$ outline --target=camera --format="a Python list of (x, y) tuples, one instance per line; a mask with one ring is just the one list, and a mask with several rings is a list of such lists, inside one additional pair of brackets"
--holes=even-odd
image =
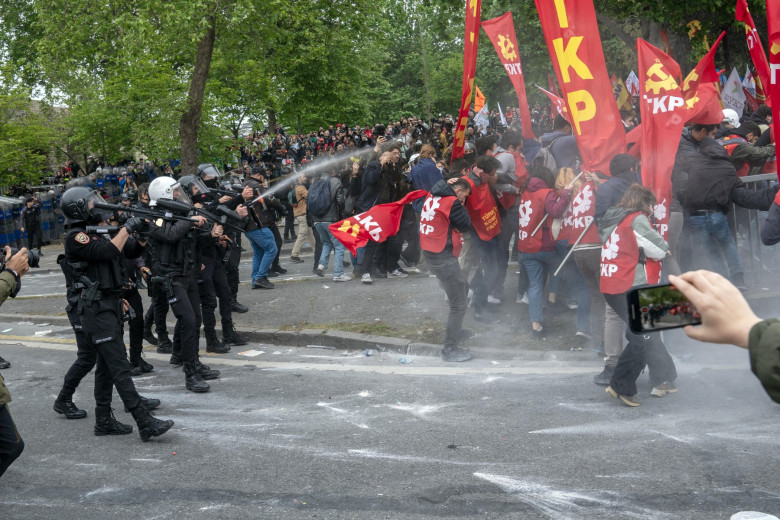
[[(31, 268), (39, 268), (40, 256), (38, 252), (34, 250), (27, 250), (28, 263)], [(3, 254), (0, 254), (0, 271), (5, 270), (6, 259)], [(13, 256), (20, 251), (16, 248), (11, 248), (11, 256)]]

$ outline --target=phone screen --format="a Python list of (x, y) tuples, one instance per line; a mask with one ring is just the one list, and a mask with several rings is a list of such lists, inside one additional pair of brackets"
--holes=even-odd
[(640, 333), (682, 327), (689, 325), (697, 325), (701, 323), (701, 317), (691, 302), (678, 290), (671, 284), (647, 286), (633, 288), (629, 294), (629, 309), (631, 330), (636, 333)]

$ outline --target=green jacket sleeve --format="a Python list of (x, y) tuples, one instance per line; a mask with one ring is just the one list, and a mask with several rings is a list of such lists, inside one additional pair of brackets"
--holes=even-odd
[(4, 378), (0, 374), (0, 406), (11, 402), (11, 398), (10, 393), (4, 383)]
[(0, 273), (0, 307), (9, 296), (13, 294), (16, 288), (16, 280), (10, 272), (4, 271)]
[(768, 319), (753, 326), (749, 334), (749, 352), (752, 371), (758, 378), (766, 391), (775, 402), (780, 403), (780, 319)]

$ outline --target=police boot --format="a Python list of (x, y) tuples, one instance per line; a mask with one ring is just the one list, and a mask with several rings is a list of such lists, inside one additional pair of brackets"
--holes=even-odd
[(172, 353), (172, 344), (168, 336), (167, 331), (165, 332), (159, 332), (158, 334), (157, 353), (168, 354)]
[(220, 372), (217, 370), (213, 370), (208, 366), (200, 362), (197, 358), (193, 365), (204, 380), (211, 380), (219, 378)]
[(131, 413), (137, 424), (139, 430), (139, 434), (143, 442), (147, 441), (152, 437), (161, 436), (171, 428), (175, 423), (171, 420), (161, 420), (151, 415), (147, 409), (143, 406), (139, 404)]
[(153, 366), (145, 361), (142, 357), (140, 347), (137, 351), (131, 348), (130, 357), (130, 363), (132, 367), (139, 368), (142, 373), (147, 373), (153, 370)]
[(113, 412), (110, 406), (96, 406), (95, 410), (96, 420), (94, 428), (94, 432), (96, 436), (115, 435), (124, 435), (132, 433), (133, 429), (132, 426), (123, 424), (118, 421), (114, 418)]
[(151, 345), (156, 346), (158, 345), (158, 340), (153, 334), (152, 330), (153, 320), (146, 321), (145, 319), (144, 324), (143, 339)]
[[(143, 406), (147, 410), (151, 411), (157, 408), (161, 405), (161, 401), (159, 399), (149, 398), (139, 395), (139, 399), (140, 401), (139, 406)], [(130, 413), (130, 410), (125, 405), (125, 412)]]
[(236, 346), (240, 346), (247, 345), (247, 341), (242, 337), (238, 334), (233, 324), (232, 320), (222, 320), (222, 326), (223, 340), (230, 345)]
[(230, 350), (230, 346), (226, 343), (219, 340), (216, 330), (213, 329), (209, 331), (204, 331), (206, 339), (207, 347), (207, 352), (212, 353), (222, 354), (226, 353)]
[(210, 388), (209, 384), (205, 382), (203, 378), (193, 364), (186, 361), (183, 365), (183, 369), (185, 376), (185, 383), (186, 389), (196, 393), (208, 392)]
[(129, 357), (128, 358), (127, 358), (130, 365), (130, 375), (133, 377), (139, 376), (143, 373), (140, 367), (141, 366), (134, 366)]
[(64, 415), (68, 419), (79, 419), (87, 417), (87, 412), (78, 408), (72, 401), (72, 395), (67, 395), (62, 391), (61, 391), (54, 403), (53, 410), (59, 414)]
[(232, 312), (243, 313), (249, 312), (248, 311), (248, 307), (238, 302), (236, 298), (234, 296), (231, 301), (231, 308)]

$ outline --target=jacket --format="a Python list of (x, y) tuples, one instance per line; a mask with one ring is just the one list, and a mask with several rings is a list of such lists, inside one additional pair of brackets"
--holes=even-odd
[(8, 297), (14, 297), (21, 286), (19, 277), (13, 275), (10, 271), (5, 270), (0, 273), (0, 307)]
[[(245, 231), (251, 231), (260, 227), (268, 227), (276, 222), (273, 212), (277, 211), (282, 214), (287, 213), (285, 209), (273, 195), (256, 202), (250, 206), (250, 214), (246, 224)], [(258, 192), (263, 189), (259, 182), (251, 178), (244, 181), (244, 186), (250, 186)], [(251, 214), (253, 209), (261, 226), (259, 226)]]
[[(654, 230), (648, 218), (642, 214), (633, 219), (631, 226), (637, 241), (637, 245), (640, 251), (640, 259), (643, 252), (644, 257), (656, 260), (662, 260), (669, 249), (668, 243)], [(607, 243), (613, 231), (624, 218), (633, 212), (627, 209), (614, 207), (608, 210), (603, 217), (598, 220), (599, 235), (602, 243)], [(633, 286), (648, 284), (644, 262), (637, 262)]]
[[(442, 175), (433, 159), (429, 158), (421, 158), (415, 166), (411, 170), (409, 176), (409, 180), (414, 190), (424, 190), (429, 192), (435, 184), (443, 179)], [(424, 201), (422, 198), (413, 202), (412, 206), (418, 214), (421, 212)]]
[(306, 186), (299, 184), (294, 187), (294, 194), (297, 206), (293, 208), (294, 217), (297, 217), (305, 215), (307, 210), (307, 203), (308, 191)]
[(780, 241), (780, 207), (777, 203), (773, 203), (769, 210), (766, 220), (761, 224), (761, 240), (763, 244), (768, 246), (776, 244)]
[(684, 210), (689, 213), (700, 210), (712, 210), (727, 213), (732, 203), (744, 207), (752, 209), (768, 210), (777, 191), (777, 187), (763, 190), (751, 190), (740, 180), (727, 152), (718, 142), (709, 137), (705, 137), (701, 143), (697, 160), (689, 163), (688, 182), (683, 203)]
[(398, 165), (389, 162), (383, 167), (378, 159), (367, 164), (363, 174), (361, 194), (357, 203), (357, 212), (363, 212), (378, 204), (393, 202), (400, 199), (408, 193), (408, 186)]
[(604, 216), (607, 210), (617, 205), (623, 197), (630, 186), (636, 183), (642, 183), (637, 173), (630, 171), (626, 171), (618, 174), (612, 177), (601, 185), (599, 187), (596, 193), (596, 203), (595, 218), (598, 219)]
[[(570, 190), (561, 190), (558, 194), (554, 190), (549, 193), (545, 199), (544, 211), (549, 216), (553, 218), (561, 217), (567, 210), (572, 195)], [(551, 251), (555, 250), (556, 244), (553, 238), (547, 221), (542, 227), (540, 231), (542, 234), (542, 240), (541, 251)], [(545, 182), (538, 178), (532, 177), (529, 181), (526, 191), (533, 192), (544, 189), (550, 189)]]
[(753, 326), (749, 334), (749, 342), (748, 346), (751, 369), (758, 378), (767, 393), (775, 402), (780, 403), (780, 319), (768, 319)]

